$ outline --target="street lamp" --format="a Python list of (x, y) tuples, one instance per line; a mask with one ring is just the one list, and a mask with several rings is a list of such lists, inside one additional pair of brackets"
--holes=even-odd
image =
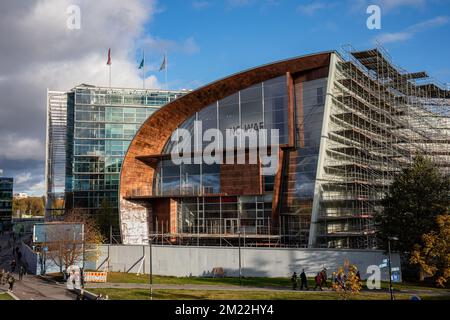
[(241, 286), (242, 284), (241, 279), (242, 275), (241, 270), (241, 233), (239, 229), (238, 233), (239, 241), (238, 239), (239, 257), (239, 282)]
[(390, 242), (392, 241), (396, 241), (400, 240), (396, 237), (388, 237), (388, 250), (389, 258), (388, 262), (389, 274), (389, 286), (390, 296), (391, 300), (394, 300), (393, 290), (392, 283), (392, 277), (391, 258), (391, 249)]
[(152, 300), (153, 296), (153, 283), (152, 266), (152, 243), (153, 238), (151, 235), (149, 238), (149, 248), (150, 262), (149, 260), (150, 266), (150, 300)]

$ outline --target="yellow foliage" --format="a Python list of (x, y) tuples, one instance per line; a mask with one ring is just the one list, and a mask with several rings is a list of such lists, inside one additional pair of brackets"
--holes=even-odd
[(333, 272), (333, 279), (332, 288), (344, 299), (348, 299), (350, 296), (358, 294), (362, 288), (362, 284), (360, 279), (358, 276), (358, 270), (355, 265), (351, 265), (349, 261), (345, 259), (344, 266), (338, 268), (337, 272)]
[[(432, 231), (422, 236), (423, 245), (416, 244), (411, 254), (410, 262), (414, 265), (418, 265), (423, 273), (427, 275), (436, 277), (436, 284), (443, 288), (450, 277), (450, 217), (449, 213), (444, 215), (441, 215), (436, 218), (438, 229), (437, 231)], [(423, 275), (421, 277), (422, 280)]]

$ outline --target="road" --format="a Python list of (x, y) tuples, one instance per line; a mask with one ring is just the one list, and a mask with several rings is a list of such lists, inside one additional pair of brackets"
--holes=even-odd
[[(26, 275), (21, 281), (19, 278), (16, 267), (16, 271), (14, 274), (16, 281), (14, 286), (13, 293), (19, 300), (75, 300), (75, 296), (67, 291), (64, 285), (53, 283), (45, 280), (37, 276), (31, 275)], [(10, 264), (13, 258), (12, 247), (8, 247), (9, 234), (6, 234), (0, 237), (0, 245), (2, 249), (0, 252), (0, 270), (10, 271)], [(0, 291), (7, 291), (9, 285), (5, 284), (6, 285), (0, 285)]]

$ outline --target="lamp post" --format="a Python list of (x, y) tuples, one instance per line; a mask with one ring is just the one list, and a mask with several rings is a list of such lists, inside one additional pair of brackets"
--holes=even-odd
[(150, 268), (150, 300), (152, 300), (153, 296), (153, 283), (152, 266), (152, 242), (153, 238), (151, 235), (149, 238), (149, 248), (150, 262), (149, 260), (150, 265), (149, 270)]
[(238, 234), (239, 239), (238, 241), (238, 245), (239, 261), (239, 281), (240, 285), (242, 285), (242, 281), (241, 277), (242, 279), (241, 266), (241, 233), (239, 229)]
[(393, 290), (392, 283), (392, 277), (391, 258), (391, 247), (390, 242), (392, 241), (396, 241), (400, 240), (396, 237), (388, 237), (388, 252), (389, 256), (388, 260), (389, 276), (389, 286), (390, 296), (391, 300), (394, 300)]

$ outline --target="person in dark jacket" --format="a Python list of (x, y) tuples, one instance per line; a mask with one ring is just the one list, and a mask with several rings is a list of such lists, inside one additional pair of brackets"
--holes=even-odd
[(301, 274), (300, 275), (300, 290), (303, 290), (304, 287), (307, 291), (308, 290), (307, 279), (305, 272), (305, 270), (303, 269)]
[(293, 286), (293, 290), (296, 290), (297, 286), (297, 280), (298, 278), (296, 272), (294, 272), (291, 278), (292, 286)]
[(19, 280), (21, 281), (26, 272), (24, 267), (21, 265), (19, 268)]
[(15, 278), (11, 275), (8, 280), (9, 287), (9, 291), (12, 292), (13, 292), (14, 282), (15, 284)]
[(14, 258), (11, 262), (10, 267), (11, 265), (11, 273), (12, 273), (14, 272), (16, 267), (16, 262)]

